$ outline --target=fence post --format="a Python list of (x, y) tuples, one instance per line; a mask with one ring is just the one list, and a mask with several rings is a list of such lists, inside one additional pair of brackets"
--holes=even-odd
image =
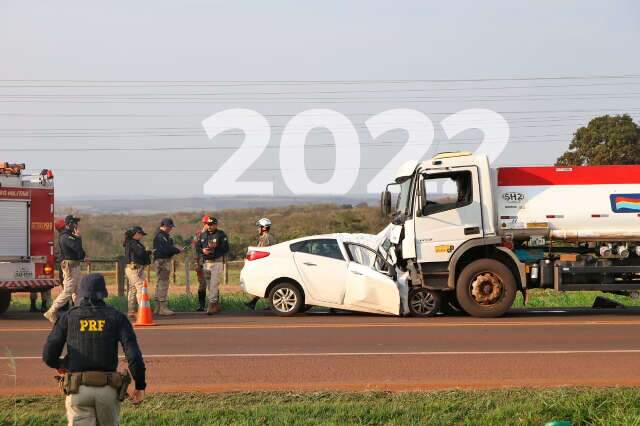
[(118, 296), (123, 297), (125, 294), (125, 274), (126, 260), (124, 256), (120, 256), (115, 259), (116, 269), (116, 277), (118, 292)]
[(171, 264), (171, 271), (173, 279), (173, 283), (175, 286), (176, 282), (176, 261), (175, 257), (172, 257)]
[(184, 257), (185, 281), (185, 292), (187, 295), (191, 295), (190, 282), (190, 264), (191, 256), (189, 255), (185, 255)]
[(223, 259), (223, 284), (226, 285), (227, 285), (229, 280), (228, 269), (228, 264), (226, 256), (224, 256)]

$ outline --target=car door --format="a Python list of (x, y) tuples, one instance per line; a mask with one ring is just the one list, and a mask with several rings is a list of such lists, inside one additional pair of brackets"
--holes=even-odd
[(356, 243), (344, 243), (349, 259), (345, 287), (344, 307), (350, 306), (373, 312), (382, 312), (399, 315), (400, 305), (400, 293), (396, 282), (390, 275), (391, 266), (382, 259), (376, 252), (369, 248)]
[(293, 244), (291, 248), (295, 263), (304, 281), (304, 285), (313, 299), (334, 304), (342, 304), (345, 292), (345, 279), (347, 272), (347, 262), (336, 239), (329, 238), (307, 240)]

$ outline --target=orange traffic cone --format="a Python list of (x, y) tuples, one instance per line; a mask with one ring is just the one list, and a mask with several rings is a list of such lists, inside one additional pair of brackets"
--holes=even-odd
[(132, 325), (136, 326), (154, 326), (156, 325), (153, 321), (150, 300), (148, 293), (148, 287), (147, 280), (145, 280), (142, 290), (141, 296), (139, 302), (139, 307), (137, 315), (137, 321)]

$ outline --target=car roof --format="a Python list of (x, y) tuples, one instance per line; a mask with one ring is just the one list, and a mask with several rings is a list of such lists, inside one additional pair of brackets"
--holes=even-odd
[(376, 239), (377, 241), (377, 236), (372, 234), (356, 233), (332, 233), (328, 234), (323, 234), (313, 235), (302, 237), (296, 239), (285, 241), (279, 244), (291, 244), (296, 242), (308, 240), (323, 239), (335, 239), (343, 243), (348, 242), (357, 243), (367, 245), (375, 244)]

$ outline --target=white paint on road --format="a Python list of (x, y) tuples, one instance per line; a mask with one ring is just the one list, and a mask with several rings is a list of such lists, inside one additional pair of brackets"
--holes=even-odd
[[(158, 327), (136, 328), (136, 332), (151, 332), (173, 330), (219, 330), (266, 329), (315, 329), (386, 328), (433, 328), (494, 327), (552, 327), (575, 326), (640, 326), (640, 320), (610, 320), (562, 321), (506, 321), (498, 319), (490, 321), (485, 320), (458, 322), (445, 322), (425, 320), (427, 322), (387, 323), (330, 323), (320, 324), (316, 323), (242, 324), (181, 324), (167, 324), (157, 323)], [(49, 332), (52, 328), (0, 328), (0, 333)]]
[[(316, 353), (312, 352), (286, 353), (222, 353), (200, 354), (158, 354), (144, 355), (144, 359), (189, 358), (231, 358), (240, 357), (257, 358), (280, 357), (338, 357), (342, 356), (346, 357), (369, 356), (441, 356), (446, 355), (450, 356), (501, 355), (565, 355), (588, 354), (640, 354), (640, 349), (621, 349), (599, 350), (595, 349), (593, 350), (537, 350), (515, 351), (418, 351), (396, 352), (320, 352)], [(0, 360), (42, 360), (41, 356), (16, 356), (14, 357), (0, 357)]]

